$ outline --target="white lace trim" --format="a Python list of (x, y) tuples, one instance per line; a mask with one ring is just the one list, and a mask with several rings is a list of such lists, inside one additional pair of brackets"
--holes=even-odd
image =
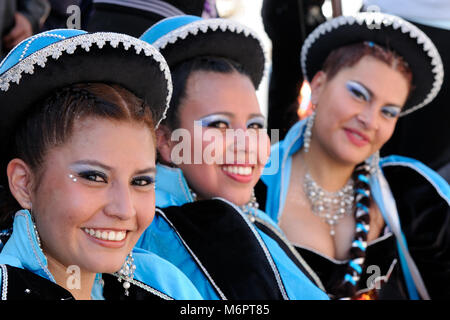
[[(159, 68), (164, 74), (167, 84), (168, 93), (166, 99), (166, 106), (162, 116), (159, 120), (156, 127), (158, 127), (161, 121), (165, 118), (171, 97), (172, 93), (172, 82), (169, 68), (165, 60), (156, 48), (146, 42), (124, 34), (104, 32), (82, 34), (68, 38), (60, 35), (48, 32), (44, 32), (31, 37), (26, 40), (26, 44), (20, 56), (18, 63), (0, 75), (0, 90), (5, 92), (9, 89), (12, 82), (19, 84), (23, 73), (33, 75), (36, 65), (44, 68), (49, 58), (56, 60), (64, 53), (73, 54), (79, 46), (88, 53), (94, 43), (100, 50), (107, 44), (116, 49), (121, 42), (127, 52), (131, 46), (135, 49), (136, 54), (143, 52), (147, 56), (151, 56), (155, 61), (159, 63)], [(38, 50), (26, 57), (25, 56), (32, 42), (43, 37), (59, 38), (61, 40)], [(6, 57), (3, 64), (7, 59)]]
[(220, 18), (213, 18), (211, 19), (205, 19), (194, 21), (178, 28), (164, 35), (154, 42), (153, 45), (160, 50), (164, 49), (168, 44), (172, 44), (181, 39), (185, 39), (189, 34), (196, 35), (200, 32), (205, 33), (209, 31), (214, 31), (221, 30), (222, 32), (229, 31), (238, 34), (242, 33), (247, 37), (251, 37), (258, 41), (259, 45), (264, 56), (265, 62), (267, 56), (260, 38), (259, 37), (256, 32), (248, 27), (233, 20)]
[(422, 31), (414, 25), (396, 16), (378, 12), (365, 12), (352, 16), (341, 16), (330, 20), (320, 25), (307, 37), (302, 48), (301, 55), (301, 65), (303, 73), (307, 79), (306, 65), (307, 53), (313, 43), (323, 35), (333, 30), (345, 25), (351, 25), (355, 23), (361, 25), (365, 24), (369, 28), (374, 28), (382, 25), (385, 27), (392, 26), (394, 30), (400, 29), (402, 33), (408, 34), (411, 38), (416, 39), (417, 43), (423, 45), (423, 49), (431, 59), (432, 71), (434, 74), (434, 81), (431, 90), (423, 101), (401, 113), (400, 116), (406, 115), (426, 105), (434, 99), (438, 93), (443, 83), (444, 73), (443, 64), (441, 58), (437, 49), (429, 37)]

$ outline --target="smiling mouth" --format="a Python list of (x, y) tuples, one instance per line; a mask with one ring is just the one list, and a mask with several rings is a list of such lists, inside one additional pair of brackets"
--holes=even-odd
[(221, 166), (222, 170), (232, 174), (240, 175), (244, 176), (248, 176), (252, 174), (253, 168), (254, 167), (248, 166), (242, 166), (226, 165)]
[(370, 139), (365, 135), (355, 130), (346, 128), (347, 129), (344, 129), (347, 135), (351, 142), (358, 146), (363, 146), (370, 142)]
[(98, 229), (88, 228), (82, 228), (83, 231), (87, 234), (93, 237), (101, 240), (114, 241), (121, 241), (125, 239), (126, 237), (127, 232), (125, 231), (102, 230)]

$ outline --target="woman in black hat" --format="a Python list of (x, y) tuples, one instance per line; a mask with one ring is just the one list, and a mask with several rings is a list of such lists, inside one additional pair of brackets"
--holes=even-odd
[(156, 204), (158, 208), (153, 222), (140, 239), (137, 246), (150, 250), (174, 263), (190, 278), (205, 299), (226, 299), (230, 300), (257, 299), (327, 299), (325, 293), (316, 286), (313, 279), (308, 277), (301, 260), (297, 259), (287, 247), (287, 243), (279, 230), (265, 213), (259, 210), (252, 193), (267, 160), (270, 144), (255, 92), (263, 76), (265, 57), (259, 38), (254, 32), (245, 26), (226, 19), (203, 19), (192, 16), (178, 16), (163, 20), (145, 32), (141, 38), (156, 46), (165, 57), (171, 69), (174, 86), (174, 94), (167, 117), (157, 131), (159, 162), (157, 166)]
[(82, 30), (50, 30), (27, 39), (16, 47), (0, 65), (1, 147), (1, 197), (0, 219), (2, 228), (9, 228), (10, 234), (2, 233), (2, 246), (0, 253), (0, 295), (2, 299), (87, 299), (199, 299), (200, 295), (189, 280), (174, 266), (153, 254), (133, 248), (141, 234), (151, 222), (154, 214), (155, 144), (155, 129), (164, 116), (171, 93), (171, 80), (165, 60), (154, 48), (144, 42), (129, 36), (111, 33), (87, 33)]
[(266, 200), (265, 209), (277, 223), (320, 280), (331, 298), (387, 299), (448, 297), (450, 282), (448, 274), (449, 214), (450, 187), (440, 176), (419, 162), (405, 157), (392, 156), (379, 160), (378, 151), (391, 136), (398, 118), (425, 106), (436, 96), (442, 83), (443, 71), (440, 56), (430, 39), (415, 26), (395, 16), (376, 13), (364, 13), (353, 16), (343, 16), (324, 23), (309, 35), (303, 46), (301, 62), (304, 75), (310, 82), (312, 91), (311, 96), (314, 112), (310, 117), (297, 123), (289, 132), (284, 140), (272, 148), (271, 162), (278, 162), (280, 170), (274, 174), (264, 174), (262, 178), (267, 192), (258, 196)]

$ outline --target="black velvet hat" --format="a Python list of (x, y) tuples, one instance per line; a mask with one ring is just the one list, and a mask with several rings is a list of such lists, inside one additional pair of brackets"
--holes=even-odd
[(0, 145), (17, 124), (18, 120), (40, 100), (45, 98), (56, 89), (77, 83), (90, 82), (101, 82), (120, 85), (146, 101), (152, 110), (155, 123), (159, 124), (164, 116), (171, 97), (172, 87), (170, 72), (165, 60), (158, 50), (144, 41), (127, 35), (114, 33), (88, 33), (84, 31), (72, 29), (57, 29), (41, 33), (24, 40), (11, 51), (0, 64)]
[(239, 23), (228, 19), (203, 19), (197, 16), (184, 15), (167, 18), (162, 20), (147, 30), (140, 38), (158, 48), (171, 68), (183, 61), (200, 56), (215, 56), (227, 58), (239, 63), (249, 74), (256, 89), (258, 87), (264, 74), (264, 69), (265, 57), (262, 45), (259, 38), (254, 31)]
[(320, 69), (331, 51), (342, 46), (360, 42), (372, 42), (383, 47), (388, 48), (404, 58), (413, 72), (413, 88), (401, 114), (405, 115), (425, 106), (435, 98), (441, 88), (444, 74), (442, 61), (438, 51), (427, 35), (414, 25), (396, 16), (377, 12), (366, 12), (348, 16), (341, 16), (327, 21), (319, 26), (306, 38), (301, 51), (301, 63), (303, 74), (309, 82)]

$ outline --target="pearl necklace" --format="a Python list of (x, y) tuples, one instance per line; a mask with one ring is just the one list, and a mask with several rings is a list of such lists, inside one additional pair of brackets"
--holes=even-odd
[(319, 217), (330, 226), (330, 235), (335, 236), (335, 227), (344, 216), (350, 215), (353, 211), (355, 197), (353, 187), (354, 183), (352, 178), (350, 178), (344, 187), (335, 192), (329, 192), (320, 187), (312, 178), (308, 171), (304, 177), (304, 184), (303, 182), (304, 191), (310, 203), (313, 214)]

